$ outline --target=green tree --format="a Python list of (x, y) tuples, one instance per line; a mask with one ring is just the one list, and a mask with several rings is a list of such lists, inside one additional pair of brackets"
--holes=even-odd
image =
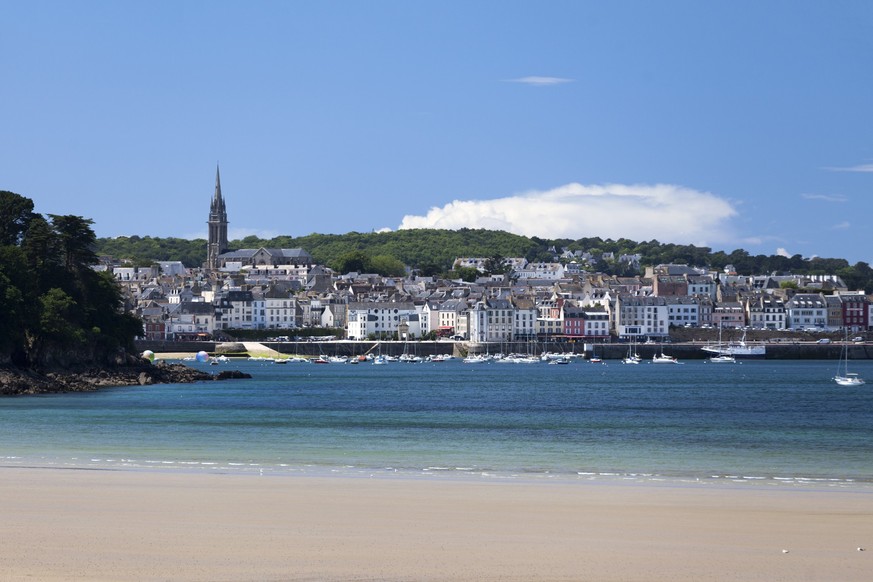
[(368, 271), (370, 264), (370, 259), (368, 255), (361, 251), (352, 251), (346, 253), (341, 256), (333, 263), (332, 267), (337, 273), (364, 272)]
[(55, 230), (66, 269), (72, 272), (77, 272), (90, 267), (98, 262), (98, 258), (94, 250), (96, 243), (96, 237), (91, 227), (93, 221), (79, 216), (67, 215), (49, 215), (52, 220), (52, 226)]
[(370, 261), (369, 270), (383, 276), (390, 276), (401, 277), (406, 274), (406, 266), (400, 261), (393, 257), (385, 255), (376, 255)]
[(32, 200), (8, 191), (0, 191), (0, 245), (10, 246), (19, 244), (31, 221), (34, 216), (33, 210), (34, 206)]
[(458, 267), (454, 272), (457, 277), (467, 282), (474, 282), (481, 274), (476, 268), (472, 267)]

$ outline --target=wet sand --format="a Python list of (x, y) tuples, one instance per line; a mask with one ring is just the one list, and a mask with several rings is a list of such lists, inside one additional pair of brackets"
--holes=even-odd
[(516, 482), (434, 479), (181, 474), (154, 472), (0, 468), (1, 529), (0, 580), (238, 580), (607, 581), (631, 580), (868, 581), (873, 579), (873, 489), (810, 489), (756, 485), (673, 485), (659, 484)]

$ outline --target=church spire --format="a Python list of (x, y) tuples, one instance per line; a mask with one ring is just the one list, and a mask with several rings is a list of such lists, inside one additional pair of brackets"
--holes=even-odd
[(228, 242), (227, 237), (228, 223), (225, 202), (221, 192), (219, 168), (217, 163), (216, 170), (215, 192), (211, 202), (208, 223), (208, 243), (206, 268), (213, 270), (220, 268), (218, 256), (228, 250)]
[(213, 201), (219, 201), (223, 202), (221, 191), (219, 167), (217, 163), (216, 168), (215, 190), (214, 197)]

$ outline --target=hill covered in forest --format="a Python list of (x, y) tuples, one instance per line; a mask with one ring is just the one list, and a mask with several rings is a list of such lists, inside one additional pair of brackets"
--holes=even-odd
[[(624, 238), (616, 240), (591, 237), (576, 239), (544, 239), (482, 229), (415, 229), (387, 232), (332, 234), (311, 234), (299, 237), (282, 236), (266, 240), (253, 236), (229, 242), (230, 248), (302, 248), (308, 251), (317, 263), (327, 265), (340, 271), (363, 270), (397, 276), (406, 265), (423, 274), (436, 275), (449, 273), (456, 257), (523, 257), (531, 261), (552, 261), (556, 257), (552, 249), (589, 252), (597, 261), (591, 270), (620, 275), (637, 275), (639, 270), (617, 259), (622, 255), (640, 255), (640, 265), (678, 263), (720, 270), (731, 264), (738, 274), (789, 274), (838, 275), (852, 288), (873, 292), (873, 270), (865, 261), (851, 265), (845, 258), (803, 258), (800, 254), (789, 257), (778, 255), (750, 255), (746, 250), (714, 251), (709, 247), (663, 243), (656, 240), (639, 242)], [(162, 260), (177, 260), (189, 267), (200, 267), (206, 259), (206, 240), (131, 236), (96, 239), (97, 254), (128, 260), (143, 266)]]

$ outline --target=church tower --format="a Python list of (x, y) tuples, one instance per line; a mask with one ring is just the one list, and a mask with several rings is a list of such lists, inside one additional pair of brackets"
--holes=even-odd
[(206, 268), (210, 270), (217, 270), (219, 266), (218, 261), (218, 256), (228, 250), (228, 241), (227, 237), (228, 225), (227, 214), (224, 200), (221, 191), (219, 169), (217, 165), (216, 170), (215, 192), (211, 203), (208, 223), (208, 243)]

